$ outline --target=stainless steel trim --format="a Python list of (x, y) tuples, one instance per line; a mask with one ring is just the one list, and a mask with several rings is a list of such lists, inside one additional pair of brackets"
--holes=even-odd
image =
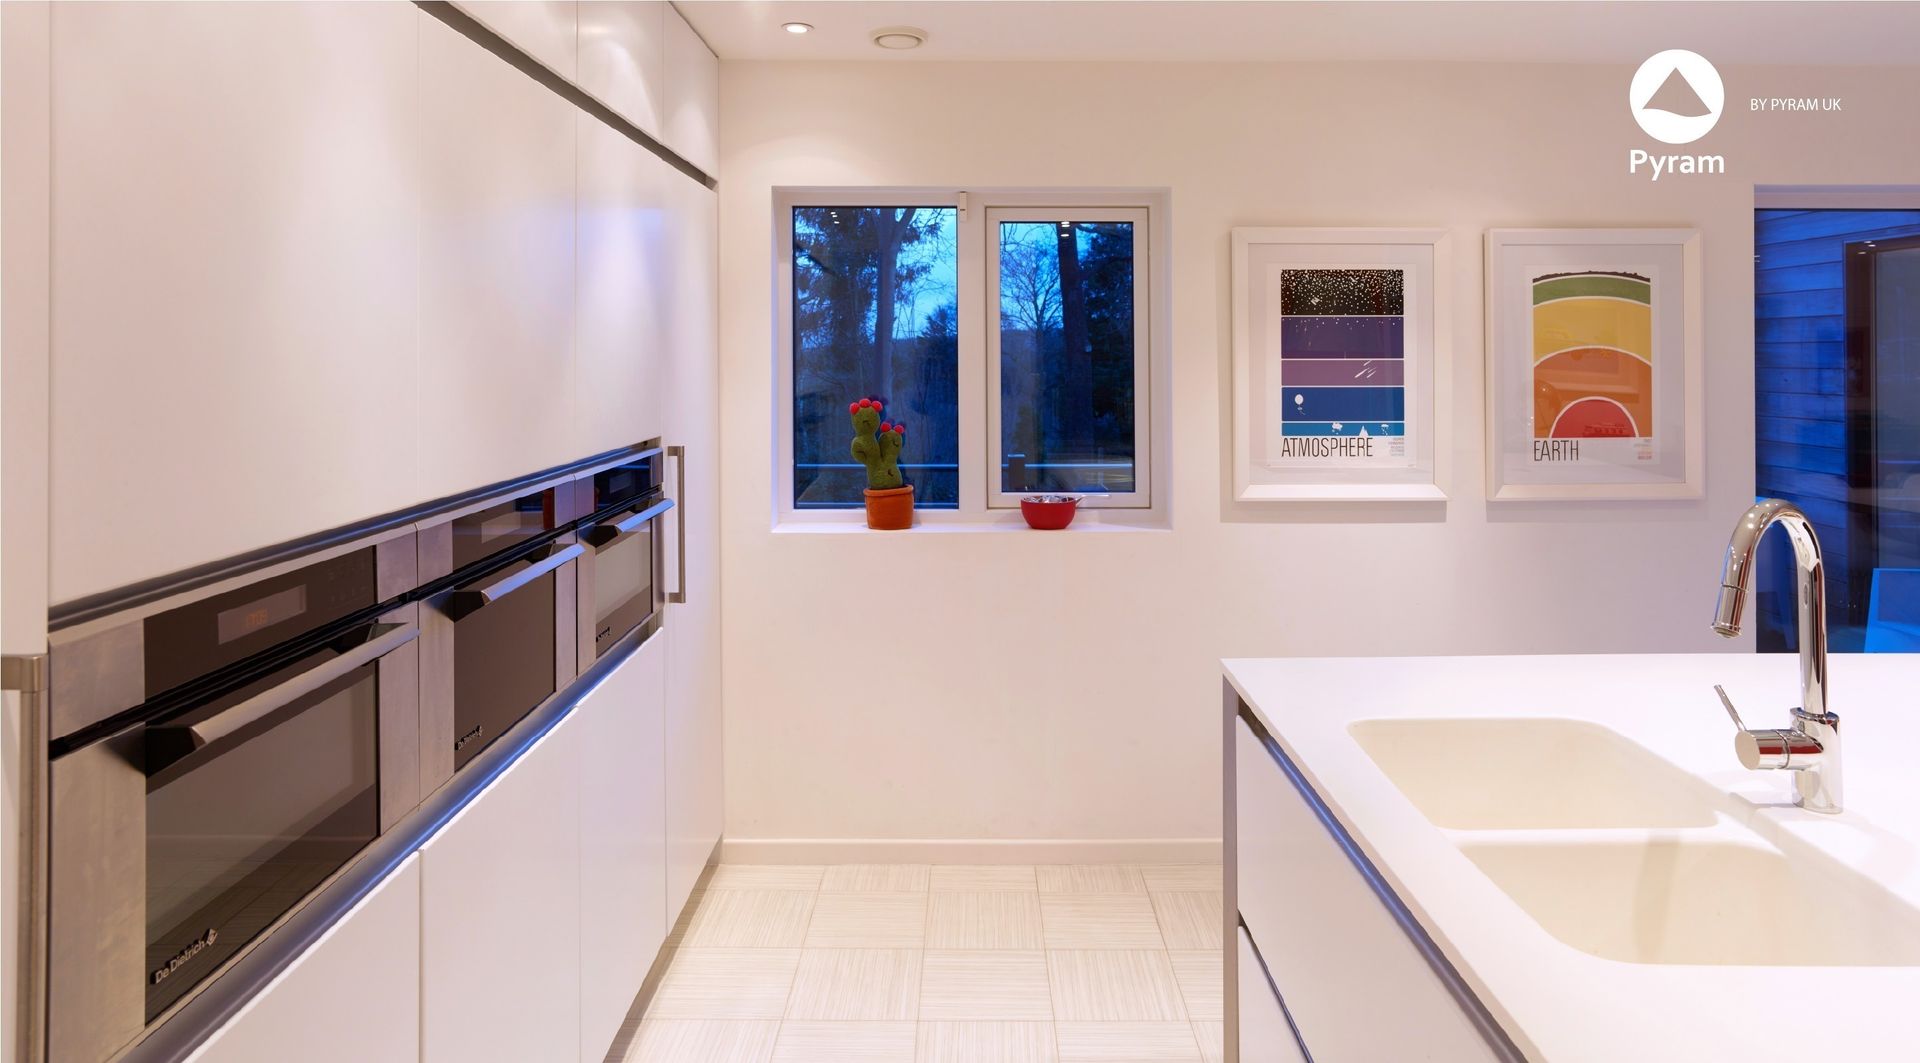
[(228, 736), (284, 706), (418, 638), (420, 633), (418, 624), (409, 623), (402, 625), (381, 625), (388, 628), (368, 641), (270, 689), (240, 702), (207, 719), (186, 726), (155, 724), (149, 731), (184, 731), (190, 735), (196, 749)]
[[(676, 515), (677, 553), (677, 582), (674, 590), (668, 593), (667, 602), (674, 604), (683, 604), (687, 603), (686, 584), (686, 510), (683, 504)], [(685, 447), (681, 445), (671, 445), (665, 448), (668, 456), (675, 461), (676, 474), (674, 500), (685, 500)]]
[[(380, 657), (377, 667), (379, 710), (379, 791), (381, 832), (388, 831), (418, 804), (423, 796), (420, 766), (419, 648), (422, 642), (418, 638)], [(413, 625), (418, 630), (421, 607), (415, 602), (380, 617), (381, 622)]]
[(505, 735), (480, 753), (449, 783), (430, 795), (392, 830), (382, 835), (305, 903), (268, 930), (160, 1020), (139, 1043), (126, 1050), (114, 1063), (181, 1063), (312, 946), (353, 907), (563, 719), (644, 643), (645, 631), (635, 631), (624, 638), (568, 686), (547, 699)]
[(654, 446), (627, 456), (616, 464), (623, 464), (645, 460), (662, 454), (666, 448), (659, 446)]
[[(588, 544), (598, 548), (610, 545), (620, 538), (637, 530), (675, 507), (675, 500), (668, 498), (616, 523), (604, 523), (596, 525), (584, 537)], [(609, 534), (598, 534), (604, 531)]]
[(16, 939), (15, 1058), (23, 1063), (45, 1060), (48, 868), (48, 729), (47, 706), (48, 655), (41, 653), (0, 657), (0, 688), (16, 694), (19, 714), (20, 787), (16, 908)]
[[(1314, 1063), (1312, 1052), (1307, 1045), (1284, 997), (1276, 983), (1254, 936), (1243, 920), (1239, 920), (1236, 915), (1237, 931), (1246, 936), (1248, 944), (1260, 969), (1266, 984), (1280, 1008), (1297, 1047), (1307, 1063)], [(1239, 1032), (1235, 1031), (1231, 1036), (1237, 1038)], [(1237, 955), (1233, 962), (1237, 963)]]
[(481, 588), (462, 589), (454, 592), (452, 601), (460, 603), (458, 610), (471, 611), (499, 600), (581, 556), (586, 551), (582, 545), (576, 543), (564, 547), (518, 571)]
[(102, 1060), (140, 1036), (145, 1026), (145, 909), (147, 782), (143, 761), (143, 728), (134, 726), (64, 756), (51, 765), (49, 895), (61, 898), (49, 911), (49, 956), (48, 987), (47, 1047), (49, 1060), (85, 1063)]
[(1526, 1063), (1524, 1056), (1421, 924), (1252, 711), (1242, 702), (1238, 713), (1378, 899), (1389, 912), (1448, 993), (1454, 998), (1495, 1056), (1506, 1063)]

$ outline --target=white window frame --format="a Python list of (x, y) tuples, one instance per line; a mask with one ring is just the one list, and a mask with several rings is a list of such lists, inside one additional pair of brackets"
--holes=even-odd
[[(1001, 222), (1131, 222), (1133, 227), (1134, 295), (1134, 492), (1090, 493), (1083, 497), (1082, 508), (1151, 508), (1150, 462), (1152, 391), (1148, 351), (1150, 347), (1151, 299), (1141, 295), (1153, 292), (1148, 208), (1059, 206), (994, 206), (985, 211), (985, 246), (998, 250)], [(985, 308), (989, 322), (986, 339), (988, 460), (986, 489), (989, 509), (1018, 509), (1022, 493), (1003, 490), (1004, 440), (1002, 421), (1002, 358), (998, 308), (1001, 302), (1001, 273), (997, 255), (992, 255), (986, 270)]]
[[(1073, 528), (1169, 528), (1172, 514), (1164, 476), (1153, 477), (1154, 467), (1168, 468), (1171, 430), (1169, 249), (1170, 199), (1167, 189), (963, 189), (955, 187), (792, 187), (773, 188), (773, 423), (775, 432), (772, 511), (776, 530), (864, 530), (863, 509), (797, 509), (793, 500), (793, 209), (797, 207), (950, 207), (956, 210), (958, 357), (957, 431), (960, 460), (957, 509), (918, 508), (915, 522), (954, 530), (1024, 528), (1016, 495), (999, 491), (997, 243), (987, 217), (1012, 219), (1013, 211), (1039, 211), (1044, 219), (1094, 220), (1101, 211), (1137, 211), (1135, 235), (1136, 391), (1136, 492), (1107, 499), (1090, 496)], [(995, 353), (990, 370), (989, 342)]]

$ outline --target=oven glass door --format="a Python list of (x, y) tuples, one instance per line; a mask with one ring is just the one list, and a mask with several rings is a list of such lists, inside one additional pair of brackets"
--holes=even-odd
[(553, 548), (543, 556), (522, 560), (451, 593), (445, 609), (454, 622), (454, 768), (458, 770), (557, 690), (557, 582), (566, 570), (562, 567), (584, 552), (577, 544)]
[(656, 540), (652, 523), (642, 523), (639, 527), (598, 547), (593, 560), (591, 590), (594, 613), (595, 657), (602, 655), (629, 632), (648, 621), (655, 611)]
[(418, 635), (413, 624), (369, 624), (278, 671), (146, 730), (146, 1021), (152, 1020), (354, 857), (379, 834), (379, 658)]

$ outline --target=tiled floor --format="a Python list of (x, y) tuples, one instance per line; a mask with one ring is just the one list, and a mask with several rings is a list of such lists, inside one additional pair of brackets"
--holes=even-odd
[(1221, 883), (1219, 866), (959, 866), (887, 865), (813, 867), (722, 865), (674, 935), (678, 946), (625, 1060), (630, 1063), (1206, 1063), (1221, 1059), (1222, 977)]

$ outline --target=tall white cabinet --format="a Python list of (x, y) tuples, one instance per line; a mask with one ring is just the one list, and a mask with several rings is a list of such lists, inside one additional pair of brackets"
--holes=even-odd
[(101, 4), (51, 5), (51, 601), (64, 602), (403, 507), (415, 501), (415, 359), (421, 199), (417, 52), (420, 13), (408, 4)]
[[(705, 187), (686, 181), (676, 184), (673, 203), (676, 304), (688, 312), (675, 313), (667, 363), (669, 439), (684, 447), (685, 494), (674, 511), (685, 530), (684, 603), (668, 605), (667, 738), (668, 909), (676, 915), (686, 902), (723, 830), (724, 808), (720, 658), (718, 481), (719, 457), (718, 376), (715, 314), (717, 197)], [(680, 565), (677, 539), (668, 540), (668, 569), (676, 572)]]

